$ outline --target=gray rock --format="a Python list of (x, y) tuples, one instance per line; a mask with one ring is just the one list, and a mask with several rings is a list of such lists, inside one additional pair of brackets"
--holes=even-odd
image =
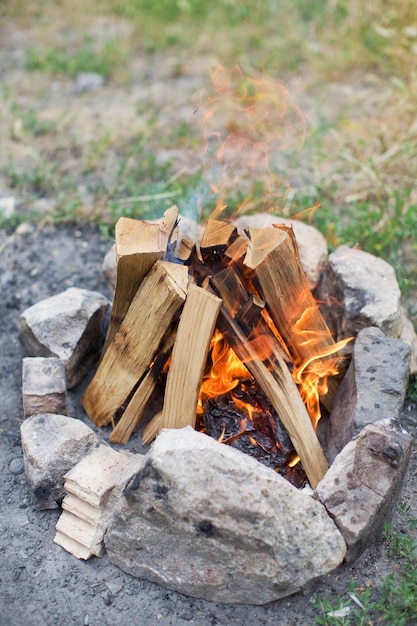
[(80, 382), (91, 367), (100, 352), (104, 330), (104, 323), (107, 311), (110, 305), (109, 301), (100, 293), (77, 288), (70, 288), (63, 292), (41, 301), (25, 310), (19, 317), (18, 326), (20, 340), (25, 349), (30, 356), (57, 357), (61, 359), (65, 365), (67, 386), (70, 389)]
[(105, 541), (110, 561), (134, 576), (157, 582), (178, 592), (212, 601), (233, 604), (263, 604), (293, 593), (310, 580), (332, 570), (343, 561), (346, 544), (322, 505), (304, 492), (299, 491), (278, 474), (237, 450), (216, 441), (188, 427), (180, 430), (163, 430), (147, 455), (143, 469), (128, 484), (110, 522)]
[(22, 474), (24, 471), (24, 466), (23, 459), (21, 458), (15, 458), (10, 462), (9, 466), (9, 470), (12, 474), (17, 476), (18, 475)]
[(74, 89), (75, 93), (80, 94), (87, 92), (95, 91), (103, 87), (105, 83), (105, 79), (102, 75), (95, 72), (81, 72), (76, 76), (74, 84)]
[(325, 309), (325, 319), (332, 318), (335, 333), (338, 338), (353, 336), (364, 327), (375, 326), (379, 328), (387, 335), (393, 337), (400, 337), (402, 329), (402, 313), (400, 300), (401, 296), (394, 270), (390, 265), (381, 259), (359, 249), (342, 246), (328, 256), (328, 264), (321, 287), (324, 297), (331, 298), (330, 306)]
[(327, 244), (323, 235), (313, 227), (298, 220), (292, 220), (270, 214), (256, 214), (249, 216), (243, 216), (236, 219), (234, 223), (240, 230), (251, 226), (258, 227), (269, 227), (275, 224), (282, 224), (293, 228), (299, 251), (300, 261), (310, 287), (312, 289), (317, 285), (322, 271), (326, 264), (328, 256)]
[(90, 450), (98, 445), (98, 439), (94, 432), (81, 421), (73, 418), (54, 414), (40, 414), (29, 417), (21, 425), (21, 439), (25, 469), (34, 505), (38, 509), (51, 509), (56, 508), (64, 495), (63, 487), (65, 474), (81, 460)]
[(412, 438), (395, 419), (384, 419), (368, 426), (342, 450), (316, 489), (315, 495), (324, 505), (335, 522), (347, 543), (346, 561), (351, 562), (377, 538), (388, 516), (393, 510), (398, 499), (411, 454)]
[(24, 416), (28, 417), (35, 414), (57, 413), (56, 414), (66, 415), (67, 411), (66, 380), (65, 367), (59, 358), (27, 357), (23, 359), (22, 368), (22, 393)]
[(398, 418), (404, 402), (408, 382), (410, 355), (410, 348), (400, 340), (387, 337), (379, 328), (371, 327), (360, 331), (355, 339), (351, 364), (338, 390), (330, 416), (327, 437), (327, 457), (331, 462), (354, 435), (358, 433), (364, 426), (385, 418)]
[(116, 249), (116, 244), (113, 244), (105, 256), (102, 264), (101, 271), (109, 286), (112, 290), (114, 292), (116, 284), (117, 272)]

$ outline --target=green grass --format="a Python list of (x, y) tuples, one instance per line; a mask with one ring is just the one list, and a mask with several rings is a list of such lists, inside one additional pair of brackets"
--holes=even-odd
[[(303, 213), (318, 201), (320, 205), (311, 222), (325, 234), (331, 249), (341, 244), (356, 245), (389, 261), (395, 267), (404, 295), (415, 297), (417, 254), (415, 238), (417, 223), (417, 125), (414, 117), (417, 106), (417, 6), (405, 0), (382, 1), (339, 0), (310, 3), (299, 0), (290, 3), (279, 0), (267, 2), (220, 0), (215, 9), (199, 0), (111, 0), (60, 4), (18, 1), (0, 4), (6, 34), (22, 24), (28, 44), (22, 61), (9, 61), (25, 72), (29, 85), (24, 94), (17, 93), (15, 83), (3, 81), (0, 107), (1, 129), (0, 163), (7, 185), (22, 199), (23, 218), (29, 216), (39, 197), (52, 200), (56, 209), (48, 218), (58, 221), (96, 221), (110, 227), (120, 215), (146, 217), (161, 213), (171, 202), (205, 219), (216, 205), (213, 182), (225, 191), (226, 217), (243, 206), (248, 211), (271, 209), (288, 216)], [(210, 74), (218, 62), (231, 69), (237, 62), (242, 69), (242, 80), (233, 87), (235, 100), (245, 89), (258, 107), (262, 100), (275, 107), (266, 90), (250, 95), (256, 80), (286, 84), (291, 77), (301, 77), (307, 101), (313, 99), (319, 118), (311, 123), (302, 148), (285, 155), (282, 170), (275, 173), (272, 158), (270, 180), (249, 171), (222, 173), (231, 181), (236, 173), (243, 175), (237, 185), (224, 185), (212, 180), (214, 168), (194, 159), (192, 171), (182, 171), (174, 159), (159, 160), (160, 150), (179, 150), (192, 156), (206, 141), (191, 123), (177, 120), (168, 94), (165, 107), (146, 98), (138, 100), (136, 120), (142, 119), (142, 130), (127, 137), (100, 122), (88, 130), (88, 141), (72, 132), (78, 121), (71, 118), (72, 99), (61, 117), (48, 116), (46, 96), (54, 81), (71, 80), (80, 72), (99, 72), (113, 85), (131, 89), (131, 60), (145, 62), (148, 74), (146, 86), (150, 92), (161, 61), (172, 59), (171, 79), (186, 77), (190, 67), (205, 76), (205, 87), (210, 86)], [(298, 141), (305, 128), (285, 112), (286, 135)], [(226, 127), (237, 135), (253, 132), (237, 112)], [(306, 182), (308, 190), (295, 186), (291, 202), (285, 198), (294, 177)], [(221, 126), (221, 117), (229, 113), (218, 108), (214, 122)], [(339, 81), (329, 97), (326, 85), (329, 80)], [(342, 90), (350, 83), (356, 88), (347, 97)], [(103, 27), (96, 29), (96, 19), (102, 20)]]
[(315, 624), (323, 626), (372, 626), (376, 624), (386, 624), (390, 626), (412, 626), (415, 622), (417, 611), (417, 539), (416, 535), (417, 521), (409, 515), (409, 506), (403, 503), (399, 509), (405, 526), (404, 532), (394, 533), (392, 526), (389, 522), (385, 527), (384, 536), (388, 546), (389, 557), (396, 557), (396, 563), (400, 564), (400, 571), (388, 574), (383, 580), (380, 589), (369, 588), (365, 589), (359, 587), (352, 582), (349, 586), (345, 596), (339, 598), (336, 604), (329, 598), (316, 597), (314, 607), (320, 613), (315, 620)]
[(35, 71), (47, 73), (55, 77), (60, 76), (74, 78), (77, 74), (91, 72), (99, 74), (106, 78), (110, 76), (117, 68), (124, 59), (122, 47), (118, 40), (111, 40), (105, 43), (100, 49), (96, 49), (92, 37), (86, 37), (77, 49), (71, 50), (61, 47), (43, 48), (36, 46), (30, 46), (26, 49), (24, 67), (29, 72)]

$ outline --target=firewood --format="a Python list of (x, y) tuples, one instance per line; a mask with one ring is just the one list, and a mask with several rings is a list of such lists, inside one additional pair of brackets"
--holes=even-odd
[(109, 442), (117, 444), (126, 444), (129, 440), (130, 436), (142, 417), (147, 403), (156, 386), (157, 380), (171, 353), (175, 338), (175, 333), (173, 328), (167, 335), (159, 352), (128, 404), (122, 416), (109, 437)]
[(154, 223), (123, 217), (118, 220), (115, 230), (117, 273), (114, 298), (110, 322), (105, 343), (104, 351), (111, 342), (125, 316), (133, 298), (142, 281), (157, 259), (163, 258), (165, 254), (169, 237), (176, 223), (178, 216), (178, 210), (175, 206), (167, 210), (159, 223)]
[[(287, 346), (295, 361), (302, 362), (316, 356), (335, 344), (330, 331), (309, 288), (300, 263), (296, 241), (292, 230), (285, 226), (277, 225), (273, 228), (249, 228), (251, 242), (244, 262), (246, 266), (254, 270), (256, 279), (260, 287), (261, 295), (267, 304), (269, 312), (275, 324), (282, 335)], [(307, 341), (305, 337), (298, 336), (297, 325), (301, 331), (308, 330), (309, 339), (313, 333), (318, 337), (316, 342)]]
[(142, 464), (142, 457), (138, 455), (118, 453), (104, 444), (93, 450), (68, 472), (65, 477), (65, 490), (68, 492), (62, 503), (63, 511), (56, 525), (57, 533), (53, 541), (78, 558), (87, 559), (93, 555), (102, 556), (104, 552), (103, 538), (109, 522), (112, 511), (120, 497), (123, 489), (128, 480), (138, 471)]
[(322, 360), (326, 359), (334, 347), (335, 342), (310, 290), (299, 259), (297, 246), (292, 229), (281, 225), (274, 225), (273, 228), (249, 228), (250, 245), (243, 263), (254, 271), (254, 281), (266, 303), (271, 318), (281, 334), (287, 347), (297, 366), (318, 357)]
[(225, 222), (212, 219), (208, 219), (206, 226), (200, 245), (201, 256), (204, 263), (212, 263), (217, 260), (224, 263), (223, 257), (226, 250), (238, 237), (237, 231), (235, 227)]
[(179, 323), (170, 366), (168, 373), (162, 413), (161, 428), (181, 428), (188, 425), (195, 426), (198, 399), (208, 353), (216, 322), (222, 301), (204, 289), (195, 285), (190, 285)]
[(153, 360), (165, 334), (177, 317), (184, 302), (188, 280), (187, 267), (163, 261), (157, 261), (139, 288), (119, 329), (104, 355), (94, 376), (83, 397), (83, 405), (91, 420), (98, 426), (104, 426), (109, 423), (136, 386)]

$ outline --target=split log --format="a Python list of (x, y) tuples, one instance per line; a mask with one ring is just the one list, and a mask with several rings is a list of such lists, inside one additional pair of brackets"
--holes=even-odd
[(133, 391), (154, 358), (165, 334), (179, 315), (180, 310), (185, 300), (188, 280), (187, 267), (163, 261), (157, 261), (142, 283), (135, 296), (119, 329), (104, 355), (94, 376), (83, 397), (83, 405), (91, 420), (98, 426), (104, 426), (112, 420), (117, 411)]
[(109, 438), (109, 442), (117, 444), (126, 444), (135, 428), (141, 419), (145, 408), (156, 386), (157, 381), (171, 353), (175, 338), (175, 332), (173, 328), (168, 334), (164, 341), (162, 346), (143, 379), (134, 393), (118, 423), (113, 430)]
[(218, 221), (213, 219), (209, 219), (206, 224), (206, 227), (200, 245), (201, 257), (204, 263), (211, 264), (216, 262), (225, 264), (224, 254), (229, 246), (238, 238), (237, 230), (234, 226), (222, 221)]
[(104, 352), (110, 344), (126, 314), (133, 298), (142, 281), (157, 259), (163, 258), (166, 252), (168, 241), (178, 219), (178, 211), (177, 207), (172, 207), (165, 212), (161, 222), (154, 223), (122, 217), (118, 221), (115, 228), (116, 256), (117, 270), (115, 291), (110, 322), (104, 348)]
[(213, 335), (218, 314), (222, 303), (221, 299), (202, 288), (195, 285), (190, 285), (180, 320), (167, 379), (162, 413), (161, 428), (182, 428), (188, 425), (195, 427), (198, 399), (211, 340)]
[(300, 263), (296, 241), (292, 229), (281, 225), (274, 225), (274, 228), (250, 228), (248, 232), (251, 241), (243, 264), (254, 271), (254, 282), (266, 304), (270, 315), (281, 335), (297, 367), (318, 357), (323, 361), (336, 353), (335, 342), (314, 298), (310, 290), (303, 270)]

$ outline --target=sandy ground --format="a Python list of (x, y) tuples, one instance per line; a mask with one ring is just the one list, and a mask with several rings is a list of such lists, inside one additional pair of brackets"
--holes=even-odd
[[(317, 612), (312, 605), (317, 594), (336, 598), (346, 592), (348, 582), (353, 580), (359, 588), (376, 587), (388, 573), (400, 571), (401, 563), (388, 557), (386, 543), (380, 538), (353, 564), (342, 567), (290, 597), (264, 606), (241, 606), (219, 605), (181, 595), (149, 582), (135, 579), (117, 569), (106, 557), (85, 562), (78, 560), (53, 543), (58, 510), (37, 512), (32, 507), (22, 463), (19, 428), (23, 419), (21, 397), (21, 362), (23, 354), (17, 335), (16, 324), (20, 312), (35, 302), (72, 286), (98, 290), (110, 297), (108, 288), (100, 273), (101, 263), (111, 242), (102, 240), (94, 226), (82, 228), (69, 227), (36, 229), (25, 224), (14, 233), (0, 231), (0, 317), (1, 321), (0, 434), (0, 511), (0, 625), (5, 626), (50, 626), (69, 624), (77, 626), (199, 625), (243, 625), (260, 626), (271, 624), (289, 626), (313, 624)], [(411, 514), (417, 517), (417, 457), (414, 451), (402, 497), (411, 507)], [(404, 422), (415, 435), (417, 422), (415, 406), (409, 405), (404, 412)], [(88, 420), (80, 408), (79, 400), (80, 388), (71, 394), (71, 415)], [(395, 512), (394, 527), (400, 531), (403, 522)]]

